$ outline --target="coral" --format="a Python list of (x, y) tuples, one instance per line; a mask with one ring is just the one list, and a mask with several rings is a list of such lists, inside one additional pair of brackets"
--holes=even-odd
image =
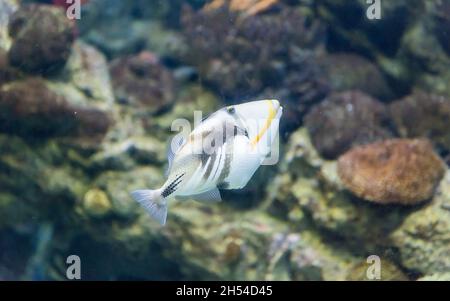
[[(1, 132), (14, 133), (32, 138), (54, 136), (84, 136), (89, 139), (93, 139), (102, 138), (109, 128), (112, 121), (107, 113), (98, 109), (72, 104), (62, 96), (57, 94), (50, 89), (44, 80), (36, 78), (31, 78), (21, 81), (13, 82), (3, 85), (0, 89), (0, 106), (1, 110), (0, 119), (0, 126)], [(20, 123), (20, 127), (16, 126)]]
[(53, 6), (34, 4), (23, 5), (11, 16), (9, 24), (9, 33), (14, 40), (9, 51), (9, 60), (12, 65), (26, 72), (35, 73), (46, 74), (58, 71), (63, 68), (70, 54), (72, 43), (74, 39), (73, 30), (73, 24), (65, 15), (63, 10)]
[[(0, 231), (0, 261), (2, 264), (0, 267), (0, 280), (4, 281), (17, 280), (26, 272), (27, 266), (27, 260), (32, 254), (32, 250), (33, 248), (31, 239), (25, 235), (12, 231), (2, 230), (4, 231)], [(11, 248), (11, 246), (16, 246), (17, 248)]]
[(434, 274), (424, 276), (416, 280), (421, 281), (450, 281), (450, 273), (432, 273)]
[(83, 258), (96, 258), (96, 265), (100, 269), (86, 269), (83, 279), (102, 279), (107, 276), (108, 266), (112, 262), (117, 262), (108, 276), (138, 279), (147, 278), (151, 279), (208, 280), (228, 279), (243, 280), (272, 279), (276, 280), (303, 279), (344, 279), (347, 266), (357, 261), (351, 255), (339, 253), (314, 238), (313, 234), (306, 233), (302, 235), (289, 231), (282, 222), (258, 211), (237, 212), (221, 206), (211, 206), (192, 202), (187, 203), (171, 203), (168, 217), (171, 221), (164, 229), (157, 225), (142, 211), (136, 211), (140, 214), (130, 222), (117, 222), (113, 226), (104, 219), (80, 227), (90, 240), (86, 245), (75, 241), (74, 247), (78, 246), (77, 253)]
[(387, 260), (380, 260), (380, 279), (368, 279), (367, 274), (368, 269), (372, 265), (365, 261), (358, 264), (354, 266), (349, 270), (347, 280), (354, 281), (366, 281), (370, 280), (393, 281), (405, 281), (409, 280), (407, 276), (393, 263)]
[(321, 155), (327, 158), (335, 158), (346, 151), (353, 146), (368, 143), (390, 137), (391, 133), (386, 126), (388, 116), (384, 105), (371, 97), (359, 91), (347, 91), (339, 93), (332, 93), (321, 103), (313, 107), (305, 117), (304, 122), (310, 133), (314, 145)]
[(119, 102), (124, 103), (138, 107), (150, 113), (156, 113), (168, 107), (174, 100), (173, 88), (174, 83), (172, 75), (158, 60), (156, 56), (149, 52), (142, 52), (138, 55), (117, 59), (111, 63), (110, 69), (115, 96)]
[[(366, 19), (367, 1), (322, 0), (318, 1), (280, 0), (206, 0), (130, 1), (111, 0), (83, 1), (82, 20), (68, 22), (61, 7), (66, 1), (30, 1), (0, 0), (0, 279), (66, 280), (66, 256), (74, 253), (82, 259), (82, 280), (366, 280), (369, 254), (381, 258), (381, 280), (444, 280), (449, 278), (450, 173), (428, 141), (414, 138), (428, 138), (441, 156), (450, 158), (450, 143), (448, 138), (450, 58), (446, 1), (427, 2), (423, 0), (382, 1), (382, 19), (374, 21)], [(204, 204), (192, 201), (169, 201), (168, 223), (162, 228), (130, 197), (130, 190), (159, 188), (165, 179), (167, 143), (175, 132), (171, 132), (172, 121), (181, 117), (193, 122), (195, 109), (207, 114), (227, 104), (266, 98), (279, 98), (284, 108), (280, 134), (280, 162), (275, 166), (261, 167), (244, 189), (223, 192), (224, 203)], [(394, 134), (406, 139), (391, 139)]]
[(359, 201), (350, 194), (346, 192), (339, 178), (335, 161), (326, 161), (320, 157), (314, 148), (306, 129), (302, 128), (291, 134), (284, 158), (280, 164), (280, 171), (271, 184), (268, 197), (272, 204), (273, 210), (302, 229), (317, 228), (325, 232), (324, 236), (333, 239), (339, 238), (339, 246), (348, 248), (355, 254), (364, 255), (368, 253), (377, 254), (389, 257), (385, 253), (386, 247), (390, 245), (387, 239), (390, 232), (397, 227), (410, 212), (409, 208), (374, 206), (369, 203)]
[(109, 199), (105, 192), (101, 190), (97, 189), (92, 189), (85, 193), (83, 204), (84, 208), (89, 215), (96, 217), (100, 217), (106, 215), (111, 209), (111, 204)]
[(5, 83), (13, 80), (16, 79), (23, 77), (23, 76), (20, 71), (14, 68), (9, 64), (6, 51), (0, 48), (0, 86)]
[(435, 18), (434, 27), (434, 31), (442, 45), (449, 55), (450, 53), (450, 43), (449, 39), (450, 31), (449, 33), (450, 23), (450, 3), (443, 1), (439, 1), (441, 2), (436, 2), (432, 4), (431, 15)]
[(109, 70), (106, 59), (102, 53), (92, 46), (80, 41), (76, 41), (72, 48), (72, 52), (65, 67), (64, 72), (68, 78), (69, 82), (89, 98), (91, 103), (94, 102), (102, 103), (110, 107), (114, 101), (114, 97), (112, 90)]
[(166, 145), (157, 139), (150, 137), (133, 136), (135, 137), (125, 139), (125, 140), (114, 143), (109, 143), (107, 148), (98, 152), (92, 157), (91, 166), (93, 170), (97, 169), (128, 170), (135, 167), (135, 162), (142, 163), (142, 164), (149, 163), (158, 165), (162, 165), (167, 160), (165, 152), (166, 152)]
[(179, 27), (179, 17), (182, 5), (189, 3), (196, 7), (201, 6), (206, 0), (175, 0), (159, 1), (137, 0), (133, 1), (101, 0), (96, 1), (91, 1), (83, 7), (83, 20), (79, 24), (81, 34), (84, 40), (98, 48), (109, 58), (116, 58), (125, 55), (131, 55), (140, 51), (147, 50), (154, 52), (162, 56), (172, 56), (173, 53), (177, 53), (184, 47), (178, 31), (172, 29)]
[(444, 97), (426, 93), (421, 91), (415, 91), (414, 93), (390, 104), (389, 108), (391, 117), (400, 136), (409, 138), (424, 137), (430, 139), (438, 148), (446, 151), (450, 151), (450, 122), (450, 99)]
[[(320, 78), (308, 70), (315, 69), (312, 50), (320, 47), (323, 34), (323, 26), (315, 20), (309, 20), (306, 14), (300, 10), (280, 5), (279, 9), (273, 13), (248, 14), (248, 9), (240, 10), (232, 8), (232, 2), (225, 2), (221, 5), (210, 5), (197, 12), (186, 7), (182, 16), (183, 31), (189, 48), (185, 60), (198, 68), (199, 75), (218, 91), (229, 97), (241, 97), (260, 93), (264, 88), (271, 87), (275, 88), (282, 86), (284, 77), (287, 86), (291, 80), (293, 86), (303, 82), (307, 83), (295, 92), (313, 98), (321, 91), (315, 87), (320, 84)], [(291, 76), (287, 75), (292, 72)]]
[(3, 0), (1, 1), (0, 2), (0, 49), (7, 50), (8, 50), (11, 45), (11, 40), (8, 33), (8, 24), (10, 16), (17, 10), (19, 5), (17, 0)]
[(450, 95), (447, 83), (449, 76), (450, 60), (444, 48), (440, 42), (435, 27), (438, 26), (438, 30), (445, 34), (446, 30), (439, 27), (436, 21), (430, 17), (435, 13), (433, 9), (437, 3), (430, 3), (425, 5), (423, 9), (425, 12), (423, 18), (417, 18), (415, 22), (409, 26), (402, 37), (395, 54), (394, 58), (380, 58), (379, 60), (381, 67), (390, 77), (401, 96), (410, 93), (411, 90), (417, 89), (421, 89), (433, 94), (441, 94), (446, 96)]
[(363, 57), (353, 54), (339, 53), (337, 54), (333, 54), (325, 55), (318, 60), (319, 67), (324, 69), (323, 73), (332, 90), (338, 92), (349, 90), (358, 90), (368, 94), (378, 99), (385, 100), (391, 98), (393, 93), (391, 90), (379, 68), (371, 61)]
[(353, 193), (359, 197), (376, 203), (385, 204), (391, 203), (407, 205), (413, 205), (429, 199), (433, 196), (436, 187), (443, 176), (445, 171), (444, 163), (434, 151), (430, 143), (426, 140), (391, 139), (353, 148), (338, 159), (338, 173), (344, 185)]
[[(448, 229), (449, 177), (448, 170), (432, 201), (422, 206), (414, 206), (410, 207), (389, 205), (379, 206), (367, 202), (363, 202), (346, 192), (338, 176), (335, 161), (324, 161), (316, 152), (306, 130), (302, 128), (292, 134), (283, 160), (280, 164), (280, 170), (268, 191), (273, 213), (294, 224), (303, 234), (306, 229), (316, 229), (320, 232), (313, 235), (332, 245), (335, 253), (342, 248), (358, 255), (360, 259), (352, 262), (346, 269), (345, 279), (363, 280), (367, 269), (366, 258), (369, 254), (378, 255), (381, 259), (382, 280), (403, 280), (414, 279), (421, 275), (429, 275), (448, 272), (448, 237), (446, 229)], [(425, 144), (425, 150), (432, 153), (429, 145)], [(422, 168), (421, 174), (427, 173), (427, 168)], [(413, 165), (416, 160), (406, 159)], [(435, 169), (440, 171), (440, 164)], [(408, 145), (414, 151), (414, 146)], [(435, 160), (428, 158), (431, 163)], [(427, 181), (427, 177), (420, 180)], [(425, 143), (418, 140), (419, 144)]]
[(394, 245), (398, 248), (402, 265), (410, 269), (426, 275), (432, 275), (436, 273), (450, 273), (450, 235), (449, 231), (450, 227), (450, 174), (448, 171), (438, 189), (437, 194), (433, 201), (420, 210), (408, 216), (400, 227), (391, 235)]
[(369, 20), (366, 16), (368, 5), (365, 0), (350, 1), (340, 0), (323, 0), (319, 2), (319, 11), (321, 16), (330, 24), (328, 45), (334, 50), (347, 51), (355, 51), (372, 54), (377, 53), (383, 53), (387, 55), (391, 55), (395, 54), (398, 47), (405, 32), (423, 12), (426, 5), (424, 0), (419, 0), (380, 1), (381, 5), (381, 19)]

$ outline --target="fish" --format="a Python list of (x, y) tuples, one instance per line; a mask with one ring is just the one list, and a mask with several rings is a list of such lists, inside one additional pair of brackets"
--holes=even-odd
[(167, 179), (159, 189), (142, 189), (131, 192), (132, 198), (136, 201), (147, 211), (150, 216), (162, 225), (166, 224), (168, 209), (168, 201), (172, 199), (181, 200), (193, 200), (212, 203), (221, 201), (220, 189), (242, 189), (247, 184), (261, 164), (273, 152), (275, 142), (278, 137), (278, 130), (283, 108), (278, 100), (271, 99), (267, 100), (260, 100), (227, 106), (213, 113), (201, 122), (187, 135), (182, 133), (175, 135), (171, 141), (167, 156), (168, 160)]

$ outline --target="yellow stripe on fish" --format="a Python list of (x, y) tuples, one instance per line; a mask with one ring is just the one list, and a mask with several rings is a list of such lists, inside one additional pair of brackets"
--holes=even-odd
[(261, 129), (257, 135), (251, 142), (251, 146), (253, 149), (267, 131), (267, 130), (270, 126), (272, 122), (276, 115), (276, 111), (274, 107), (273, 102), (270, 100), (265, 101), (268, 102), (269, 106), (269, 115), (264, 125)]

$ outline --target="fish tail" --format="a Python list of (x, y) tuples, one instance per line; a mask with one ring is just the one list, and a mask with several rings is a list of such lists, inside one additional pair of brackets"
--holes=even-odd
[(166, 222), (168, 208), (166, 199), (161, 195), (161, 189), (156, 190), (137, 190), (132, 192), (131, 194), (134, 200), (135, 200), (143, 207), (144, 207), (151, 217), (158, 221), (163, 226)]

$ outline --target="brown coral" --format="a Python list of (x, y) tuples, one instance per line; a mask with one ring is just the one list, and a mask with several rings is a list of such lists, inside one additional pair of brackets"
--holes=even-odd
[(345, 187), (358, 197), (381, 204), (394, 203), (408, 205), (419, 203), (432, 197), (435, 189), (445, 172), (444, 164), (437, 154), (433, 151), (431, 144), (426, 140), (420, 139), (392, 139), (354, 148), (340, 157), (338, 161), (338, 173)]

